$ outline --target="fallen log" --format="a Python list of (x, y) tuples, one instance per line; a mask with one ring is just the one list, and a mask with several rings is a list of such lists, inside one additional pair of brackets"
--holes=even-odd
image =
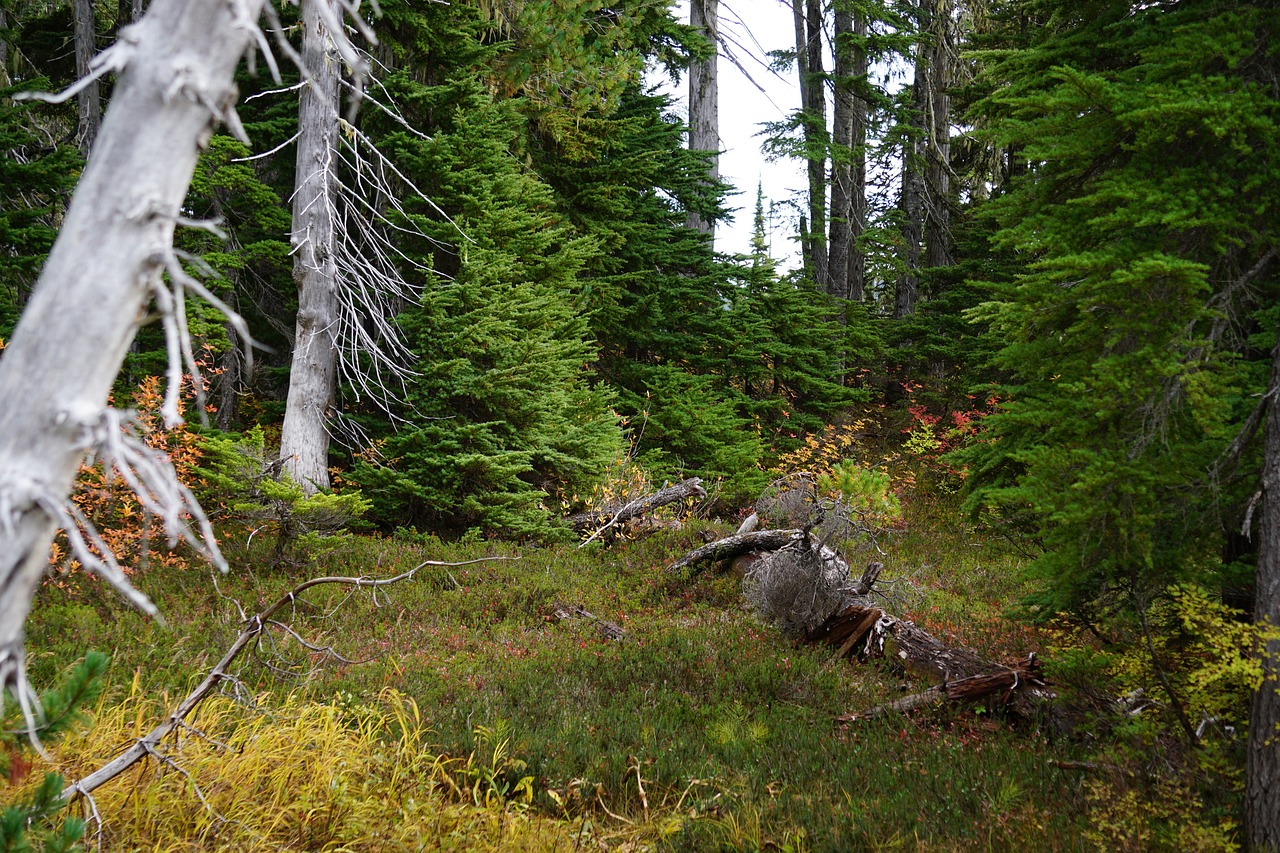
[(799, 529), (751, 531), (730, 536), (697, 548), (667, 567), (667, 573), (674, 573), (690, 566), (700, 566), (691, 576), (696, 575), (710, 565), (756, 552), (772, 552), (799, 541), (805, 533)]
[(922, 707), (945, 702), (967, 704), (994, 698), (999, 707), (1011, 707), (1024, 714), (1032, 706), (1028, 700), (1053, 698), (1043, 679), (1036, 656), (1032, 653), (1027, 660), (993, 673), (973, 676), (940, 684), (885, 704), (859, 711), (838, 715), (835, 721), (845, 724), (890, 713), (902, 713)]
[(932, 683), (928, 689), (876, 707), (837, 718), (843, 721), (890, 712), (901, 712), (939, 702), (972, 702), (991, 697), (1025, 715), (1036, 704), (1053, 697), (1040, 674), (1034, 656), (1012, 668), (985, 658), (971, 650), (948, 646), (912, 622), (894, 616), (871, 604), (869, 597), (884, 565), (871, 562), (858, 580), (853, 580), (844, 559), (801, 529), (751, 530), (750, 518), (737, 534), (695, 549), (668, 567), (668, 573), (696, 565), (696, 572), (719, 561), (749, 562), (744, 594), (775, 626), (807, 643), (834, 647), (836, 659), (889, 659), (913, 675)]
[(694, 477), (633, 500), (619, 508), (592, 511), (571, 516), (566, 520), (578, 535), (595, 530), (583, 545), (627, 522), (642, 516), (657, 508), (693, 497), (705, 498), (707, 494), (700, 478)]

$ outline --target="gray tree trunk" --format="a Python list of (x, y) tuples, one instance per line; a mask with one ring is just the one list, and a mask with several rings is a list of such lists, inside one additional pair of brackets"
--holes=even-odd
[(58, 508), (66, 503), (79, 463), (112, 425), (107, 396), (162, 271), (200, 148), (206, 144), (216, 122), (234, 101), (233, 71), (253, 36), (243, 20), (256, 21), (263, 1), (156, 0), (151, 10), (113, 50), (113, 67), (120, 71), (111, 105), (65, 217), (62, 229), (0, 365), (0, 683), (26, 695), (22, 631), (34, 591), (45, 571)]
[[(1263, 683), (1252, 695), (1246, 761), (1246, 826), (1250, 849), (1261, 851), (1280, 851), (1280, 641), (1271, 640), (1262, 652)], [(1280, 625), (1280, 344), (1273, 350), (1269, 394), (1264, 432), (1264, 457), (1261, 479), (1261, 497), (1258, 511), (1255, 619), (1259, 624)]]
[(317, 7), (327, 2), (335, 15), (341, 15), (333, 0), (318, 0), (303, 7), (303, 61), (311, 80), (301, 91), (299, 110), (299, 131), (293, 212), (294, 282), (298, 289), (298, 307), (291, 373), (281, 440), (281, 455), (285, 470), (310, 494), (329, 488), (328, 459), (329, 440), (328, 421), (335, 390), (338, 323), (337, 267), (334, 254), (335, 232), (333, 210), (336, 174), (340, 61)]
[[(96, 54), (94, 5), (92, 0), (72, 0), (74, 41), (77, 77), (83, 78), (89, 75), (91, 62)], [(101, 103), (99, 83), (95, 79), (79, 92), (77, 97), (79, 116), (77, 141), (82, 154), (87, 158), (97, 136), (101, 123)]]
[[(690, 150), (713, 152), (708, 175), (713, 179), (719, 179), (718, 86), (717, 56), (718, 52), (718, 0), (691, 0), (690, 24), (712, 43), (713, 51), (709, 58), (692, 62), (689, 68), (689, 135), (688, 146)], [(689, 214), (689, 226), (714, 236), (714, 224), (695, 214)]]
[[(865, 297), (865, 254), (858, 245), (866, 226), (868, 213), (866, 155), (868, 112), (868, 103), (860, 95), (855, 98), (853, 105), (852, 132), (850, 147), (853, 154), (853, 166), (851, 174), (850, 207), (850, 234), (851, 248), (847, 256), (848, 268), (847, 276), (849, 300), (861, 303)], [(868, 56), (863, 43), (867, 35), (867, 18), (863, 11), (854, 11), (854, 34), (859, 43), (852, 71), (856, 80), (865, 80), (869, 70)]]
[(924, 119), (927, 136), (925, 151), (925, 167), (927, 207), (925, 221), (925, 267), (950, 266), (953, 262), (950, 246), (950, 114), (951, 52), (954, 39), (951, 0), (932, 0), (929, 29), (931, 36), (924, 72)]
[(827, 225), (826, 186), (828, 151), (828, 139), (826, 121), (825, 69), (822, 32), (823, 13), (821, 0), (806, 0), (805, 44), (797, 47), (807, 53), (807, 77), (802, 83), (802, 88), (807, 91), (805, 138), (810, 188), (809, 199), (809, 226), (812, 242), (813, 280), (818, 287), (825, 290), (829, 285), (826, 233)]
[(920, 76), (921, 60), (917, 60), (917, 77), (911, 88), (911, 97), (903, 140), (902, 161), (901, 207), (903, 223), (903, 250), (901, 258), (902, 267), (897, 280), (894, 317), (900, 319), (914, 313), (919, 298), (919, 274), (924, 223), (925, 189), (922, 161), (924, 141), (921, 137), (920, 123), (922, 94), (924, 87)]
[(856, 62), (849, 40), (853, 31), (853, 13), (849, 0), (836, 0), (833, 11), (834, 84), (831, 167), (831, 188), (827, 292), (834, 297), (845, 299), (849, 298), (849, 257), (852, 237), (854, 148), (853, 143), (854, 103), (855, 99), (853, 70)]
[(9, 64), (9, 46), (4, 34), (8, 27), (6, 13), (3, 7), (0, 7), (0, 86), (8, 86), (10, 81), (8, 66)]

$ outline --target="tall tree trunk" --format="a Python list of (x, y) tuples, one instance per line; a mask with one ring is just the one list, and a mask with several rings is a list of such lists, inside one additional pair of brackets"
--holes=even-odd
[(824, 290), (827, 284), (826, 217), (826, 180), (827, 140), (825, 118), (824, 68), (821, 33), (822, 18), (820, 0), (793, 0), (792, 5), (796, 36), (798, 74), (800, 82), (802, 128), (809, 186), (807, 214), (801, 218), (801, 239), (806, 268), (815, 284)]
[[(95, 39), (95, 20), (93, 0), (72, 0), (73, 13), (74, 47), (77, 76), (82, 78), (90, 74), (90, 63), (96, 54)], [(79, 123), (77, 133), (77, 141), (82, 154), (87, 158), (97, 136), (101, 122), (101, 102), (99, 85), (96, 79), (80, 91), (77, 97), (79, 113)]]
[(932, 0), (929, 29), (931, 36), (924, 73), (924, 119), (927, 136), (925, 151), (926, 196), (927, 203), (925, 225), (925, 267), (950, 266), (953, 262), (950, 246), (950, 118), (951, 52), (954, 38), (951, 0)]
[[(1280, 641), (1271, 640), (1262, 651), (1263, 682), (1252, 695), (1246, 761), (1246, 826), (1250, 850), (1280, 851)], [(1256, 583), (1254, 613), (1257, 623), (1273, 626), (1280, 625), (1280, 343), (1273, 350), (1270, 383), (1264, 437), (1264, 456), (1261, 478), (1261, 496), (1258, 512)]]
[(303, 6), (303, 61), (311, 81), (301, 90), (293, 216), (294, 282), (298, 289), (298, 307), (291, 373), (281, 440), (281, 456), (285, 469), (309, 495), (329, 487), (328, 460), (329, 435), (327, 422), (335, 391), (338, 307), (333, 200), (338, 139), (339, 58), (317, 9), (318, 3), (330, 3), (335, 15), (340, 15), (332, 0), (316, 0)]
[[(849, 300), (861, 303), (865, 297), (865, 254), (858, 244), (866, 227), (868, 208), (866, 189), (866, 154), (868, 111), (867, 101), (858, 94), (853, 101), (852, 132), (850, 145), (853, 156), (850, 196), (850, 235), (851, 247), (847, 257), (848, 267), (847, 275)], [(867, 35), (867, 18), (863, 11), (854, 11), (854, 36), (858, 43), (854, 56), (853, 75), (856, 80), (865, 81), (869, 70), (868, 56), (865, 47), (865, 39)]]
[(925, 183), (922, 171), (922, 152), (923, 144), (920, 127), (921, 103), (923, 88), (920, 73), (920, 60), (917, 60), (917, 78), (912, 85), (902, 149), (902, 161), (901, 206), (903, 226), (903, 242), (902, 267), (897, 282), (894, 317), (900, 319), (914, 313), (919, 296), (919, 275), (925, 201)]
[[(712, 53), (706, 60), (694, 60), (689, 66), (689, 149), (695, 151), (708, 151), (713, 153), (708, 174), (711, 179), (719, 179), (718, 84), (717, 58), (718, 52), (718, 0), (691, 0), (690, 24), (712, 43)], [(688, 225), (705, 233), (714, 235), (714, 224), (691, 212)]]
[(851, 0), (841, 0), (834, 5), (835, 91), (834, 99), (830, 227), (828, 277), (830, 295), (861, 302), (864, 293), (865, 259), (856, 244), (864, 230), (867, 210), (865, 153), (867, 105), (858, 92), (865, 83), (868, 67), (864, 41), (866, 30), (866, 16), (854, 10)]
[(138, 20), (142, 15), (144, 8), (143, 0), (118, 0), (116, 29), (117, 27), (117, 31), (125, 26)]
[(827, 293), (843, 300), (849, 298), (849, 283), (854, 159), (853, 139), (854, 107), (855, 96), (853, 72), (856, 61), (850, 40), (853, 29), (853, 15), (849, 0), (836, 0), (833, 11), (834, 85), (831, 160), (831, 186)]
[(8, 27), (6, 12), (2, 6), (0, 6), (0, 86), (8, 86), (10, 81), (9, 68), (9, 48), (6, 31)]
[[(46, 569), (57, 509), (66, 503), (78, 467), (104, 430), (115, 428), (106, 406), (109, 392), (162, 271), (200, 148), (207, 144), (219, 111), (228, 110), (234, 99), (233, 71), (253, 38), (242, 18), (257, 19), (263, 0), (242, 0), (238, 5), (202, 0), (158, 0), (137, 26), (136, 39), (119, 57), (123, 66), (93, 154), (74, 193), (59, 234), (0, 365), (0, 686), (25, 690), (23, 628), (35, 590)], [(187, 86), (174, 89), (174, 79), (186, 79)]]

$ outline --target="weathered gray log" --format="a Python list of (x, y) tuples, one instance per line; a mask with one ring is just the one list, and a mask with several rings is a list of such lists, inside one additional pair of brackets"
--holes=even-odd
[(701, 478), (688, 478), (681, 482), (636, 499), (616, 509), (594, 511), (571, 516), (567, 520), (571, 527), (579, 534), (594, 531), (592, 538), (598, 537), (624, 523), (643, 516), (654, 509), (692, 497), (705, 498), (707, 494), (701, 483)]
[(553, 608), (551, 614), (546, 617), (546, 621), (558, 622), (576, 618), (585, 619), (595, 624), (598, 633), (605, 639), (622, 642), (630, 637), (627, 631), (616, 624), (600, 618), (580, 606), (567, 606), (557, 603)]
[(673, 573), (690, 566), (700, 565), (693, 575), (707, 568), (704, 564), (710, 565), (754, 552), (768, 552), (775, 551), (800, 540), (804, 535), (804, 531), (797, 529), (753, 531), (728, 537), (698, 548), (668, 566), (667, 572)]

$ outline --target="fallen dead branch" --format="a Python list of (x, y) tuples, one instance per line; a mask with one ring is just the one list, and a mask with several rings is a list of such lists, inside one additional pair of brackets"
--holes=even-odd
[(558, 603), (553, 606), (552, 612), (544, 618), (550, 622), (559, 622), (575, 618), (584, 619), (594, 623), (600, 635), (605, 639), (617, 641), (624, 641), (630, 636), (626, 631), (616, 624), (600, 618), (579, 606), (566, 606)]
[(700, 478), (694, 477), (633, 500), (615, 510), (599, 510), (571, 516), (566, 520), (579, 536), (590, 530), (595, 530), (581, 545), (586, 544), (627, 522), (643, 516), (655, 509), (693, 497), (705, 498), (707, 494)]
[[(199, 685), (159, 724), (144, 736), (138, 739), (123, 753), (99, 769), (66, 787), (60, 797), (69, 802), (75, 797), (84, 796), (92, 802), (92, 792), (119, 775), (145, 757), (159, 755), (157, 748), (168, 735), (178, 729), (197, 731), (184, 722), (220, 683), (238, 681), (229, 671), (231, 664), (247, 649), (258, 645), (269, 627), (283, 630), (297, 638), (296, 632), (272, 618), (281, 609), (297, 601), (302, 593), (314, 587), (330, 584), (377, 589), (410, 579), (422, 569), (429, 566), (453, 567), (509, 558), (491, 557), (459, 562), (425, 561), (405, 572), (389, 578), (330, 576), (311, 579), (299, 584), (268, 607), (250, 617), (236, 640)], [(326, 649), (334, 658), (341, 658), (330, 649)], [(320, 648), (303, 642), (309, 648)]]

